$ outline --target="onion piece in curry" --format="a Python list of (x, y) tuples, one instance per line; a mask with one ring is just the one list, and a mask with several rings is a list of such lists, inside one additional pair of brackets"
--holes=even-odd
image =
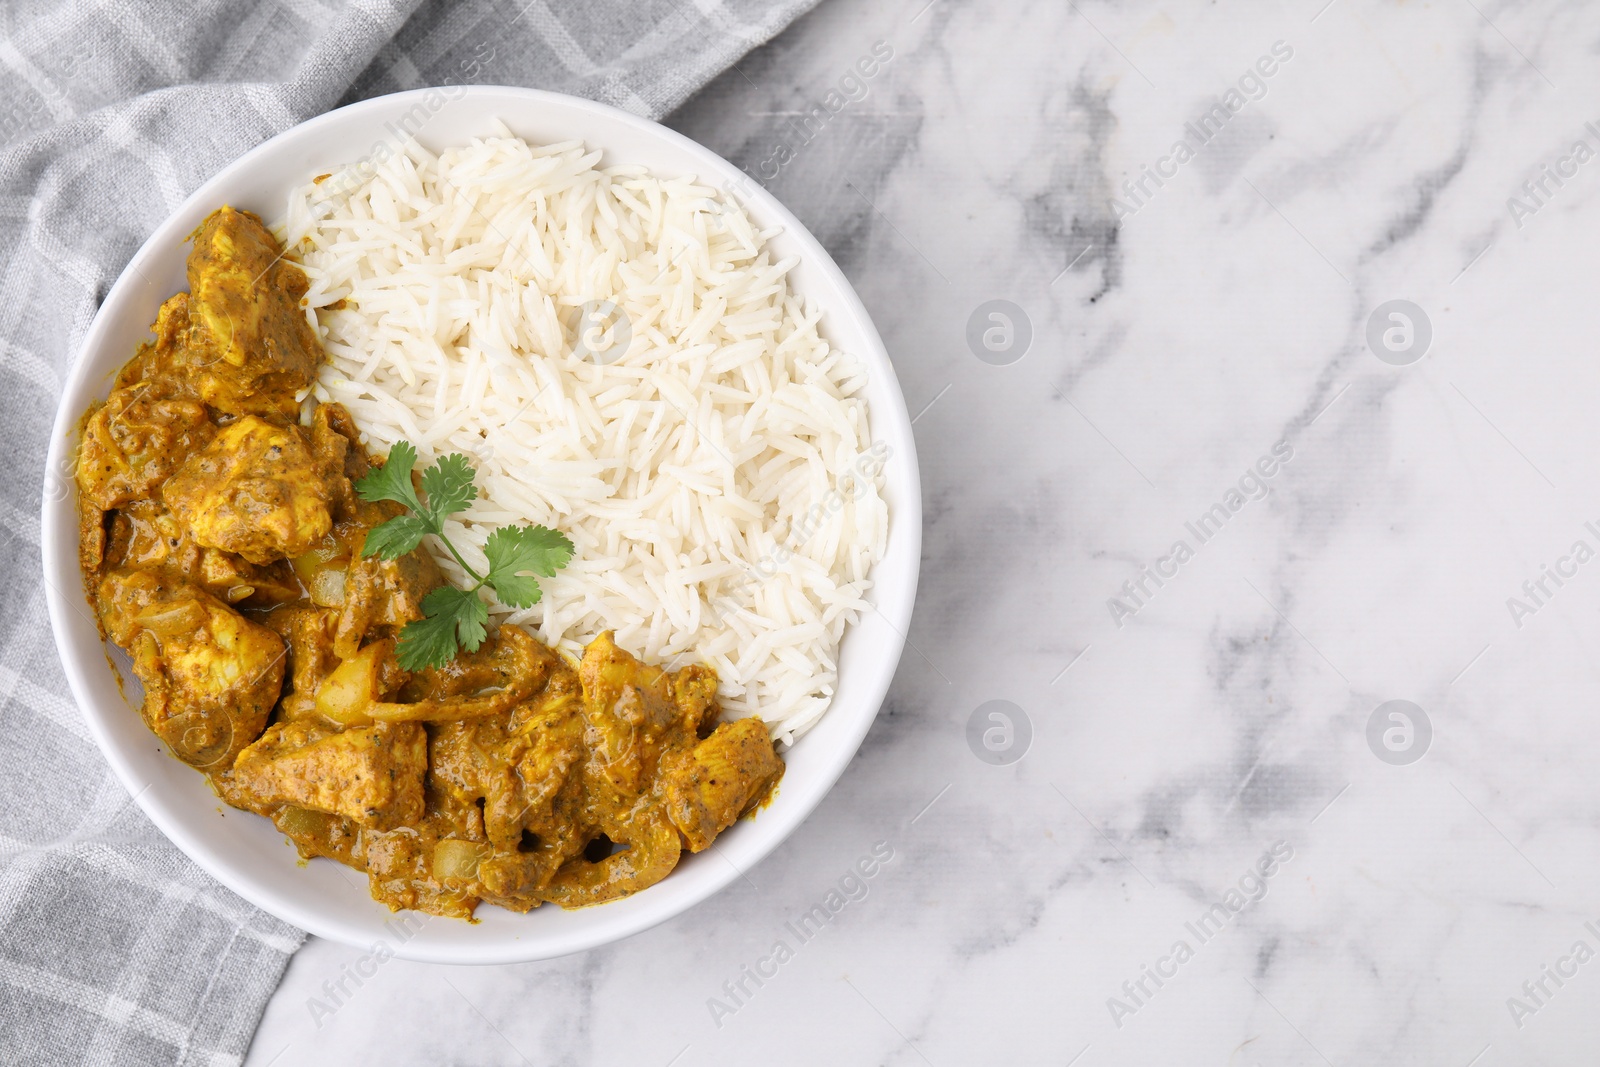
[(109, 398), (85, 414), (78, 463), (81, 567), (103, 634), (128, 653), (144, 689), (142, 718), (174, 755), (203, 772), (226, 803), (270, 818), (306, 858), (327, 857), (368, 873), (372, 896), (389, 906), (469, 919), (480, 900), (523, 912), (546, 902), (577, 908), (627, 896), (665, 878), (685, 851), (699, 852), (736, 820), (769, 800), (785, 768), (759, 718), (720, 722), (715, 671), (695, 664), (672, 672), (639, 661), (602, 632), (575, 663), (510, 624), (441, 668), (403, 671), (393, 654), (400, 627), (423, 617), (421, 600), (446, 579), (422, 547), (394, 561), (362, 557), (365, 535), (402, 508), (358, 499), (352, 484), (380, 461), (364, 454), (352, 416), (340, 405), (305, 401), (324, 354), (301, 304), (308, 280), (256, 216), (223, 206), (194, 232), (186, 292), (164, 303), (148, 341), (121, 371)]

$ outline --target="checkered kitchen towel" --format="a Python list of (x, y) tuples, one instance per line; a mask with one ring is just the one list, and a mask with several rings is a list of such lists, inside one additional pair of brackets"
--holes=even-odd
[(51, 641), (41, 588), (39, 507), (46, 445), (62, 381), (102, 296), (146, 235), (201, 181), (260, 140), (341, 103), (415, 86), (466, 81), (534, 86), (583, 95), (654, 117), (667, 112), (746, 51), (769, 38), (817, 0), (212, 0), (171, 5), (125, 0), (9, 0), (0, 6), (0, 443), (0, 741), (0, 1065), (239, 1063), (263, 1008), (303, 935), (244, 903), (210, 880), (160, 836), (103, 763), (71, 700)]

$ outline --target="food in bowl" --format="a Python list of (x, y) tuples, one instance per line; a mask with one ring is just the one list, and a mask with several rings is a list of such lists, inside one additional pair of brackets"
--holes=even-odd
[[(413, 142), (391, 160), (323, 175), (291, 196), (282, 249), (254, 216), (223, 209), (197, 232), (188, 293), (173, 297), (106, 404), (85, 419), (80, 491), (84, 569), (100, 595), (104, 631), (130, 652), (146, 685), (145, 717), (176, 755), (203, 769), (228, 803), (270, 816), (307, 857), (325, 856), (367, 869), (375, 897), (391, 905), (467, 917), (482, 899), (514, 908), (598, 903), (645, 889), (770, 796), (784, 770), (771, 738), (792, 743), (830, 705), (839, 637), (861, 609), (888, 532), (879, 476), (888, 450), (870, 436), (861, 368), (818, 336), (816, 311), (798, 300), (736, 202), (690, 180), (658, 181), (638, 168), (601, 168), (580, 143), (534, 147), (507, 134), (433, 156)], [(406, 509), (358, 489), (386, 471), (409, 471), (416, 451), (483, 476), (483, 485), (392, 559), (369, 552), (378, 530), (407, 520)], [(572, 564), (540, 569), (539, 598), (501, 596), (488, 606), (464, 588), (493, 575), (494, 540), (548, 523), (571, 535)], [(406, 663), (407, 631), (442, 617), (428, 602), (445, 592), (495, 618), (494, 634), (460, 631), (464, 650), (442, 662)]]
[[(223, 206), (194, 233), (189, 289), (164, 303), (147, 342), (121, 371), (107, 400), (84, 415), (77, 466), (80, 564), (103, 634), (128, 653), (144, 691), (140, 714), (174, 755), (202, 771), (227, 803), (271, 818), (307, 858), (325, 856), (367, 872), (373, 897), (391, 906), (467, 918), (482, 900), (523, 912), (548, 901), (575, 908), (631, 895), (669, 875), (682, 851), (704, 850), (722, 830), (769, 799), (784, 771), (767, 728), (756, 716), (721, 723), (715, 670), (693, 663), (671, 671), (639, 661), (601, 631), (576, 663), (515, 625), (459, 627), (460, 651), (406, 654), (418, 631), (438, 622), (440, 602), (464, 602), (416, 537), (393, 535), (474, 490), (464, 459), (449, 456), (410, 483), (411, 464), (367, 456), (349, 412), (307, 396), (321, 346), (301, 307), (307, 279), (257, 217)], [(522, 604), (537, 601), (537, 579), (523, 571), (553, 572), (567, 554), (508, 556), (500, 583)]]

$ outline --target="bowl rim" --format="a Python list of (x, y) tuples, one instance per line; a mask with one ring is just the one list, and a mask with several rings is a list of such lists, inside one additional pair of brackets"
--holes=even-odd
[[(866, 349), (857, 354), (871, 375), (886, 379), (888, 404), (873, 403), (873, 433), (902, 447), (886, 474), (896, 486), (890, 535), (902, 537), (900, 557), (885, 556), (874, 568), (873, 606), (893, 631), (885, 646), (875, 648), (876, 666), (854, 700), (863, 709), (816, 774), (807, 779), (799, 802), (780, 820), (766, 813), (752, 827), (769, 827), (745, 853), (746, 870), (770, 854), (814, 811), (851, 762), (882, 705), (904, 647), (920, 569), (921, 498), (917, 459), (906, 405), (886, 349), (854, 287), (815, 236), (760, 183), (700, 143), (645, 117), (584, 98), (513, 86), (473, 85), (414, 89), (365, 100), (315, 116), (268, 139), (219, 169), (180, 203), (148, 236), (107, 292), (80, 343), (62, 389), (52, 430), (41, 509), (41, 556), (52, 633), (70, 689), (96, 745), (130, 794), (160, 831), (207, 874), (261, 910), (310, 933), (359, 948), (371, 942), (338, 920), (278, 891), (214, 852), (200, 833), (192, 833), (146, 785), (102, 718), (119, 710), (101, 707), (93, 697), (88, 673), (110, 667), (106, 646), (77, 648), (62, 622), (84, 599), (77, 554), (76, 493), (70, 486), (54, 497), (50, 472), (68, 472), (83, 411), (97, 394), (90, 379), (94, 352), (109, 342), (111, 309), (137, 296), (142, 264), (181, 249), (184, 234), (171, 241), (180, 220), (198, 207), (222, 202), (226, 187), (240, 175), (315, 132), (379, 114), (432, 93), (502, 99), (512, 106), (563, 108), (620, 123), (647, 138), (660, 139), (695, 158), (720, 179), (740, 182), (740, 196), (765, 224), (781, 225), (809, 264), (829, 281), (837, 299), (817, 300), (825, 311), (850, 318)], [(587, 950), (640, 933), (705, 901), (744, 873), (729, 861), (727, 871), (707, 878), (694, 890), (662, 898), (662, 905), (619, 914), (616, 920), (554, 938), (525, 935), (470, 945), (404, 941), (392, 951), (401, 958), (455, 964), (491, 964), (533, 961)], [(903, 573), (893, 603), (882, 603), (884, 568), (892, 563)], [(591, 147), (609, 151), (606, 145), (586, 140)]]

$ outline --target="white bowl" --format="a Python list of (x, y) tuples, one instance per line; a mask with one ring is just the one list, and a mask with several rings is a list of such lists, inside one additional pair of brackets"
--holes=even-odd
[[(848, 765), (880, 707), (901, 654), (920, 564), (921, 500), (914, 443), (906, 408), (882, 341), (848, 281), (821, 245), (781, 204), (730, 164), (703, 147), (651, 121), (591, 101), (518, 88), (480, 86), (411, 91), (359, 103), (312, 119), (256, 147), (200, 187), (145, 243), (107, 295), (69, 377), (55, 423), (42, 511), (43, 566), (56, 642), (74, 695), (102, 752), (153, 822), (205, 871), (258, 907), (308, 932), (363, 948), (382, 941), (398, 957), (446, 963), (507, 963), (549, 958), (606, 944), (651, 927), (705, 900), (763, 859), (807, 817)], [(533, 143), (580, 139), (603, 150), (607, 162), (641, 163), (660, 176), (693, 175), (718, 186), (735, 188), (757, 224), (785, 228), (771, 243), (779, 255), (799, 254), (792, 284), (825, 311), (821, 324), (830, 342), (864, 360), (873, 435), (893, 448), (885, 473), (891, 528), (887, 553), (874, 572), (873, 610), (849, 631), (842, 647), (837, 695), (829, 712), (785, 755), (788, 768), (777, 798), (755, 820), (742, 820), (717, 840), (715, 851), (688, 857), (661, 883), (628, 899), (574, 912), (545, 906), (523, 916), (486, 904), (476, 924), (411, 914), (403, 925), (369, 896), (366, 877), (325, 859), (298, 866), (295, 852), (268, 820), (223, 806), (200, 775), (168, 754), (123, 695), (86, 603), (77, 560), (76, 493), (71, 474), (81, 415), (90, 403), (107, 395), (113, 376), (144, 339), (162, 300), (185, 287), (185, 239), (209, 213), (226, 202), (271, 220), (282, 218), (289, 189), (336, 166), (370, 156), (405, 128), (434, 151), (489, 132), (496, 118)]]

